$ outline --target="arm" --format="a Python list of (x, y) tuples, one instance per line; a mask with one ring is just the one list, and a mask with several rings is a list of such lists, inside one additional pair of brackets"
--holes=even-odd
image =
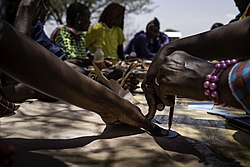
[[(210, 98), (204, 94), (203, 84), (205, 80), (207, 74), (209, 74), (215, 69), (214, 65), (204, 60), (190, 55), (185, 52), (181, 51), (175, 51), (175, 52), (166, 57), (158, 75), (157, 80), (159, 84), (159, 96), (164, 103), (165, 104), (169, 104), (169, 99), (165, 97), (167, 97), (170, 95), (176, 95), (180, 97), (184, 97), (199, 100), (210, 100)], [(219, 78), (220, 78), (217, 84), (218, 88), (216, 89), (219, 93), (219, 99), (221, 103), (225, 103), (231, 106), (234, 106), (238, 108), (242, 108), (238, 101), (234, 97), (229, 87), (228, 81), (228, 77), (231, 66), (223, 71)]]
[(93, 111), (100, 115), (107, 124), (111, 124), (118, 121), (132, 125), (132, 126), (141, 127), (153, 133), (153, 124), (145, 119), (145, 118), (140, 111), (140, 109), (128, 101), (121, 98), (104, 86), (81, 74), (75, 71), (59, 59), (46, 49), (17, 31), (8, 24), (4, 22), (3, 33), (0, 42), (0, 50), (1, 54), (0, 69), (16, 79), (25, 83), (31, 87), (53, 97), (57, 98), (80, 107)]
[[(131, 53), (134, 46), (134, 38), (130, 40), (126, 46), (124, 50), (125, 55), (126, 54), (130, 54)], [(134, 50), (133, 49), (133, 51), (134, 51)]]
[(165, 49), (170, 50), (170, 52), (177, 50), (181, 50), (186, 52), (194, 56), (199, 57), (203, 59), (209, 60), (222, 59), (228, 59), (237, 57), (244, 58), (248, 58), (250, 54), (249, 46), (250, 40), (250, 18), (248, 18), (232, 23), (216, 29), (185, 38), (171, 42), (170, 46), (166, 46)]
[(151, 53), (147, 46), (147, 39), (146, 35), (144, 36), (140, 35), (140, 36), (136, 38), (135, 45), (135, 50), (137, 53), (137, 54), (140, 58), (149, 59), (155, 56), (155, 53)]
[(18, 10), (16, 16), (15, 23), (15, 27), (21, 32), (29, 36), (31, 36), (31, 32), (32, 24), (34, 17), (35, 14), (38, 9), (40, 2), (40, 0), (22, 0), (19, 5), (18, 8)]
[(86, 34), (86, 39), (85, 37), (86, 44), (86, 48), (88, 48), (93, 54), (96, 50), (96, 46), (100, 45), (102, 46), (101, 38), (99, 37), (103, 34), (102, 33), (100, 29), (99, 30), (97, 26), (101, 24), (96, 24), (98, 25), (94, 25), (94, 26), (89, 28)]
[(118, 39), (117, 43), (118, 41), (117, 52), (118, 57), (120, 60), (124, 60), (124, 49), (123, 45), (125, 41), (125, 37), (122, 29), (119, 27), (117, 33)]
[(169, 38), (164, 32), (160, 32), (159, 38), (161, 47), (169, 43)]
[(189, 54), (200, 58), (209, 60), (218, 59), (225, 59), (238, 57), (241, 58), (248, 58), (250, 54), (249, 44), (250, 42), (250, 16), (240, 21), (235, 22), (217, 29), (178, 40), (173, 41), (161, 48), (157, 54), (154, 58), (152, 63), (148, 71), (145, 79), (142, 86), (149, 106), (149, 114), (148, 118), (152, 118), (157, 109), (161, 110), (165, 107), (156, 107), (158, 106), (162, 106), (163, 104), (156, 92), (158, 89), (155, 83), (155, 79), (159, 72), (161, 66), (164, 62), (165, 57), (178, 50), (184, 51)]
[(118, 57), (120, 60), (124, 60), (124, 51), (122, 43), (121, 45), (118, 45), (117, 50)]
[(32, 26), (32, 31), (31, 38), (49, 50), (53, 53), (58, 57), (63, 60), (67, 59), (66, 58), (66, 56), (62, 49), (62, 47), (58, 44), (53, 43), (51, 39), (47, 36), (44, 30), (43, 24), (42, 24), (40, 20), (35, 21), (37, 22)]

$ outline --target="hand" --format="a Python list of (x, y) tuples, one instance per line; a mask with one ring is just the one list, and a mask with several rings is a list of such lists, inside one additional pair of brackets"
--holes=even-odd
[(137, 74), (131, 73), (127, 79), (125, 81), (125, 85), (124, 83), (123, 88), (126, 90), (127, 89), (131, 92), (135, 91), (138, 87), (139, 89), (139, 86), (137, 86), (139, 83), (138, 77), (135, 75)]
[(113, 65), (112, 61), (111, 61), (107, 59), (104, 60), (105, 67), (107, 67), (108, 68), (113, 66)]
[[(127, 89), (132, 92), (136, 89), (138, 88), (139, 81), (137, 76), (135, 75), (137, 74), (131, 73), (125, 81), (125, 82), (122, 86), (125, 90)], [(124, 70), (123, 69), (116, 67), (113, 71), (107, 74), (106, 73), (106, 78), (110, 80), (111, 79), (118, 81), (118, 82), (120, 85), (123, 78), (124, 72)]]
[(167, 130), (162, 129), (162, 128), (157, 125), (156, 125), (147, 119), (145, 118), (140, 109), (140, 108), (135, 105), (131, 104), (129, 101), (125, 100), (124, 103), (125, 103), (123, 109), (121, 110), (110, 110), (110, 112), (106, 113), (98, 113), (101, 117), (104, 122), (108, 125), (112, 125), (118, 123), (123, 123), (136, 127), (141, 128), (145, 130), (154, 136), (166, 136)]
[[(198, 99), (205, 98), (203, 94), (202, 87), (202, 83), (206, 74), (210, 73), (213, 69), (213, 65), (204, 60), (191, 56), (184, 52), (178, 51), (171, 54), (171, 49), (168, 49), (166, 44), (165, 48), (161, 49), (153, 60), (145, 79), (142, 84), (142, 88), (145, 94), (146, 99), (149, 106), (149, 112), (146, 117), (149, 119), (153, 118), (157, 110), (163, 110), (166, 105), (170, 106), (173, 105), (172, 95), (184, 96)], [(199, 87), (199, 94), (194, 94)], [(159, 84), (157, 87), (156, 80)]]
[(185, 52), (180, 51), (176, 51), (165, 58), (164, 62), (161, 67), (157, 77), (157, 82), (159, 83), (158, 90), (158, 95), (165, 105), (167, 105), (172, 101), (169, 101), (169, 95), (176, 95), (182, 97), (186, 97), (199, 100), (209, 99), (204, 95), (203, 84), (204, 80), (207, 74), (212, 72), (214, 69), (214, 65), (204, 60), (190, 55)]

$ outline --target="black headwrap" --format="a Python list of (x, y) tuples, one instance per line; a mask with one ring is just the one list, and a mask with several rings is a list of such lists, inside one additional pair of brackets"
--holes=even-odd
[(88, 7), (83, 4), (76, 2), (75, 2), (71, 4), (70, 5), (67, 9), (66, 14), (67, 16), (66, 21), (68, 25), (72, 25), (75, 19), (78, 15), (79, 14), (83, 16), (84, 15), (88, 13), (89, 13), (89, 11)]
[[(120, 15), (125, 13), (125, 7), (124, 7), (121, 5), (117, 3), (112, 3), (108, 5), (103, 11), (100, 17), (98, 22), (106, 23), (114, 18), (115, 18)], [(123, 25), (121, 25), (120, 26), (123, 30)]]
[(155, 18), (149, 22), (146, 27), (147, 30), (148, 28), (148, 27), (152, 26), (152, 25), (158, 28), (159, 31), (160, 27), (160, 23), (158, 19), (156, 18)]

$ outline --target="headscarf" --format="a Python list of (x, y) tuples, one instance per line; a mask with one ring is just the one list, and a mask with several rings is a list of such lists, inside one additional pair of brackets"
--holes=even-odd
[(153, 26), (157, 28), (159, 31), (160, 29), (160, 23), (158, 19), (156, 18), (155, 18), (149, 22), (146, 27), (147, 30), (150, 26)]
[(89, 9), (86, 5), (76, 2), (75, 2), (71, 4), (70, 5), (67, 9), (66, 14), (66, 21), (68, 25), (72, 26), (74, 23), (75, 18), (79, 15), (79, 14), (83, 16), (84, 15), (90, 13)]
[[(124, 14), (125, 12), (125, 7), (124, 7), (117, 3), (112, 3), (108, 5), (103, 11), (100, 17), (98, 22), (106, 23), (111, 20), (112, 20), (118, 16)], [(120, 25), (121, 28), (123, 28), (123, 25)]]

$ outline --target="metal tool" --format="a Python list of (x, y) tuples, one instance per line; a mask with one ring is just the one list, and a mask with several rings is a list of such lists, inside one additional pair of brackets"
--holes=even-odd
[(174, 112), (175, 100), (175, 96), (172, 96), (173, 100), (173, 104), (170, 108), (169, 114), (168, 125), (168, 129), (170, 130), (172, 125)]

